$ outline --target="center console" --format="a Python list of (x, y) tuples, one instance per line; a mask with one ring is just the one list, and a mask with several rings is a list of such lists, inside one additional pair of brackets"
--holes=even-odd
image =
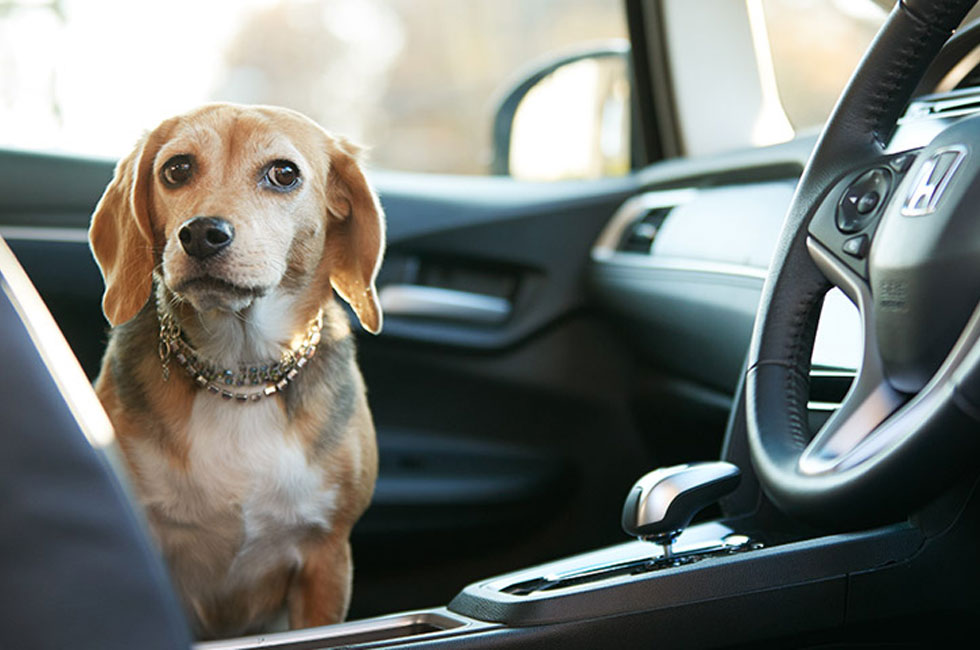
[(689, 527), (676, 540), (670, 557), (658, 544), (637, 540), (484, 580), (468, 586), (445, 607), (303, 630), (198, 644), (198, 650), (226, 650), (252, 648), (295, 650), (354, 646), (359, 648), (420, 647), (451, 642), (453, 647), (507, 647), (507, 640), (521, 639), (516, 645), (563, 643), (576, 638), (587, 647), (629, 646), (628, 638), (658, 640), (658, 647), (693, 647), (734, 642), (747, 644), (759, 638), (831, 628), (844, 624), (849, 590), (855, 588), (854, 575), (907, 565), (926, 541), (920, 529), (905, 523), (870, 531), (780, 543), (740, 529), (737, 523), (706, 522)]
[(697, 523), (675, 531), (678, 520), (683, 527), (694, 513), (738, 483), (738, 470), (726, 463), (701, 463), (657, 470), (640, 479), (626, 498), (623, 527), (642, 538), (483, 580), (465, 587), (447, 606), (317, 628), (198, 644), (198, 650), (269, 648), (288, 650), (340, 647), (376, 648), (403, 647), (616, 647), (640, 646), (675, 647), (750, 644), (761, 639), (795, 638), (810, 631), (834, 630), (907, 610), (923, 597), (907, 598), (910, 586), (943, 599), (972, 584), (977, 576), (937, 571), (949, 558), (973, 548), (972, 523), (977, 520), (973, 480), (908, 521), (866, 531), (824, 535), (773, 524), (756, 510), (750, 515)]

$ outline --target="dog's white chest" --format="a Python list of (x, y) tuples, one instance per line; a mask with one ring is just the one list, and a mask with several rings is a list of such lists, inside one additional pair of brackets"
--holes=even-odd
[[(160, 477), (159, 492), (148, 496), (181, 524), (190, 524), (197, 530), (199, 550), (224, 549), (233, 556), (220, 563), (229, 566), (225, 584), (232, 585), (260, 578), (267, 570), (300, 562), (299, 543), (314, 530), (329, 531), (337, 497), (337, 487), (329, 484), (321, 468), (309, 464), (299, 443), (286, 434), (287, 421), (281, 409), (272, 401), (241, 405), (202, 393), (195, 397), (188, 430), (190, 444), (189, 463), (183, 480), (173, 481), (174, 477)], [(189, 541), (182, 537), (180, 545)]]

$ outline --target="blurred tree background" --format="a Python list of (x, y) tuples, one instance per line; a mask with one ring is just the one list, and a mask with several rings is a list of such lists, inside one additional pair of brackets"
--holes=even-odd
[(499, 96), (532, 60), (587, 42), (627, 36), (623, 3), (619, 0), (168, 0), (0, 0), (0, 146), (116, 157), (126, 152), (144, 131), (166, 117), (209, 100), (282, 105), (304, 112), (332, 131), (345, 134), (369, 148), (371, 163), (377, 166), (423, 172), (488, 173), (492, 116)]
[[(345, 134), (369, 148), (371, 165), (408, 171), (477, 174), (489, 173), (492, 116), (502, 96), (534, 62), (598, 41), (627, 37), (624, 0), (167, 0), (0, 0), (0, 146), (118, 157), (159, 120), (203, 102), (217, 100), (285, 105), (310, 115), (330, 130)], [(741, 0), (763, 3), (780, 97), (792, 124), (798, 129), (821, 124), (886, 12), (872, 0)], [(710, 65), (712, 52), (706, 51), (704, 65)]]
[(326, 0), (315, 2), (288, 0), (250, 13), (225, 53), (225, 71), (212, 98), (253, 103), (285, 104), (313, 117), (328, 128), (346, 134), (371, 147), (371, 163), (381, 167), (426, 172), (481, 174), (488, 172), (492, 116), (501, 94), (531, 62), (583, 43), (626, 36), (624, 10), (620, 0)]

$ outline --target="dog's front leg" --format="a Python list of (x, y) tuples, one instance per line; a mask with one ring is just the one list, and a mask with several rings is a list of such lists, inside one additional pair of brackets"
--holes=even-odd
[(342, 534), (334, 533), (312, 544), (305, 555), (303, 564), (294, 575), (288, 598), (290, 627), (294, 629), (337, 623), (345, 619), (350, 602), (352, 577), (351, 549), (346, 532)]

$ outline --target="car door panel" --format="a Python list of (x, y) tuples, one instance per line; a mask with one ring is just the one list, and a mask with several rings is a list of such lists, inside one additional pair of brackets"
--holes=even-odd
[[(503, 299), (510, 309), (505, 320), (496, 324), (388, 312), (382, 336), (361, 338), (359, 356), (379, 434), (382, 467), (376, 500), (354, 534), (366, 567), (361, 574), (386, 573), (392, 562), (411, 572), (418, 563), (453, 562), (457, 569), (450, 574), (428, 572), (425, 581), (433, 596), (452, 593), (460, 576), (505, 568), (515, 553), (539, 560), (575, 546), (614, 541), (618, 536), (619, 502), (627, 485), (615, 470), (625, 465), (642, 472), (646, 451), (626, 409), (628, 350), (618, 347), (615, 336), (589, 306), (587, 280), (588, 250), (611, 213), (635, 187), (631, 179), (552, 184), (518, 183), (505, 178), (432, 178), (386, 173), (375, 177), (388, 218), (388, 261), (378, 280), (383, 303), (390, 286), (431, 288)], [(399, 550), (393, 552), (382, 533), (398, 521), (412, 521), (398, 527)], [(372, 587), (361, 584), (360, 603), (371, 612)], [(482, 562), (472, 563), (473, 550), (481, 551)], [(407, 607), (418, 594), (405, 593)]]
[(468, 348), (490, 350), (508, 347), (583, 304), (585, 295), (581, 285), (590, 246), (614, 209), (636, 186), (630, 179), (612, 179), (581, 183), (522, 183), (499, 177), (433, 177), (379, 172), (375, 180), (388, 216), (388, 257), (378, 282), (383, 296), (387, 285), (431, 287), (506, 299), (510, 308), (507, 318), (494, 327), (443, 318), (399, 317), (398, 313), (386, 315), (386, 336)]

